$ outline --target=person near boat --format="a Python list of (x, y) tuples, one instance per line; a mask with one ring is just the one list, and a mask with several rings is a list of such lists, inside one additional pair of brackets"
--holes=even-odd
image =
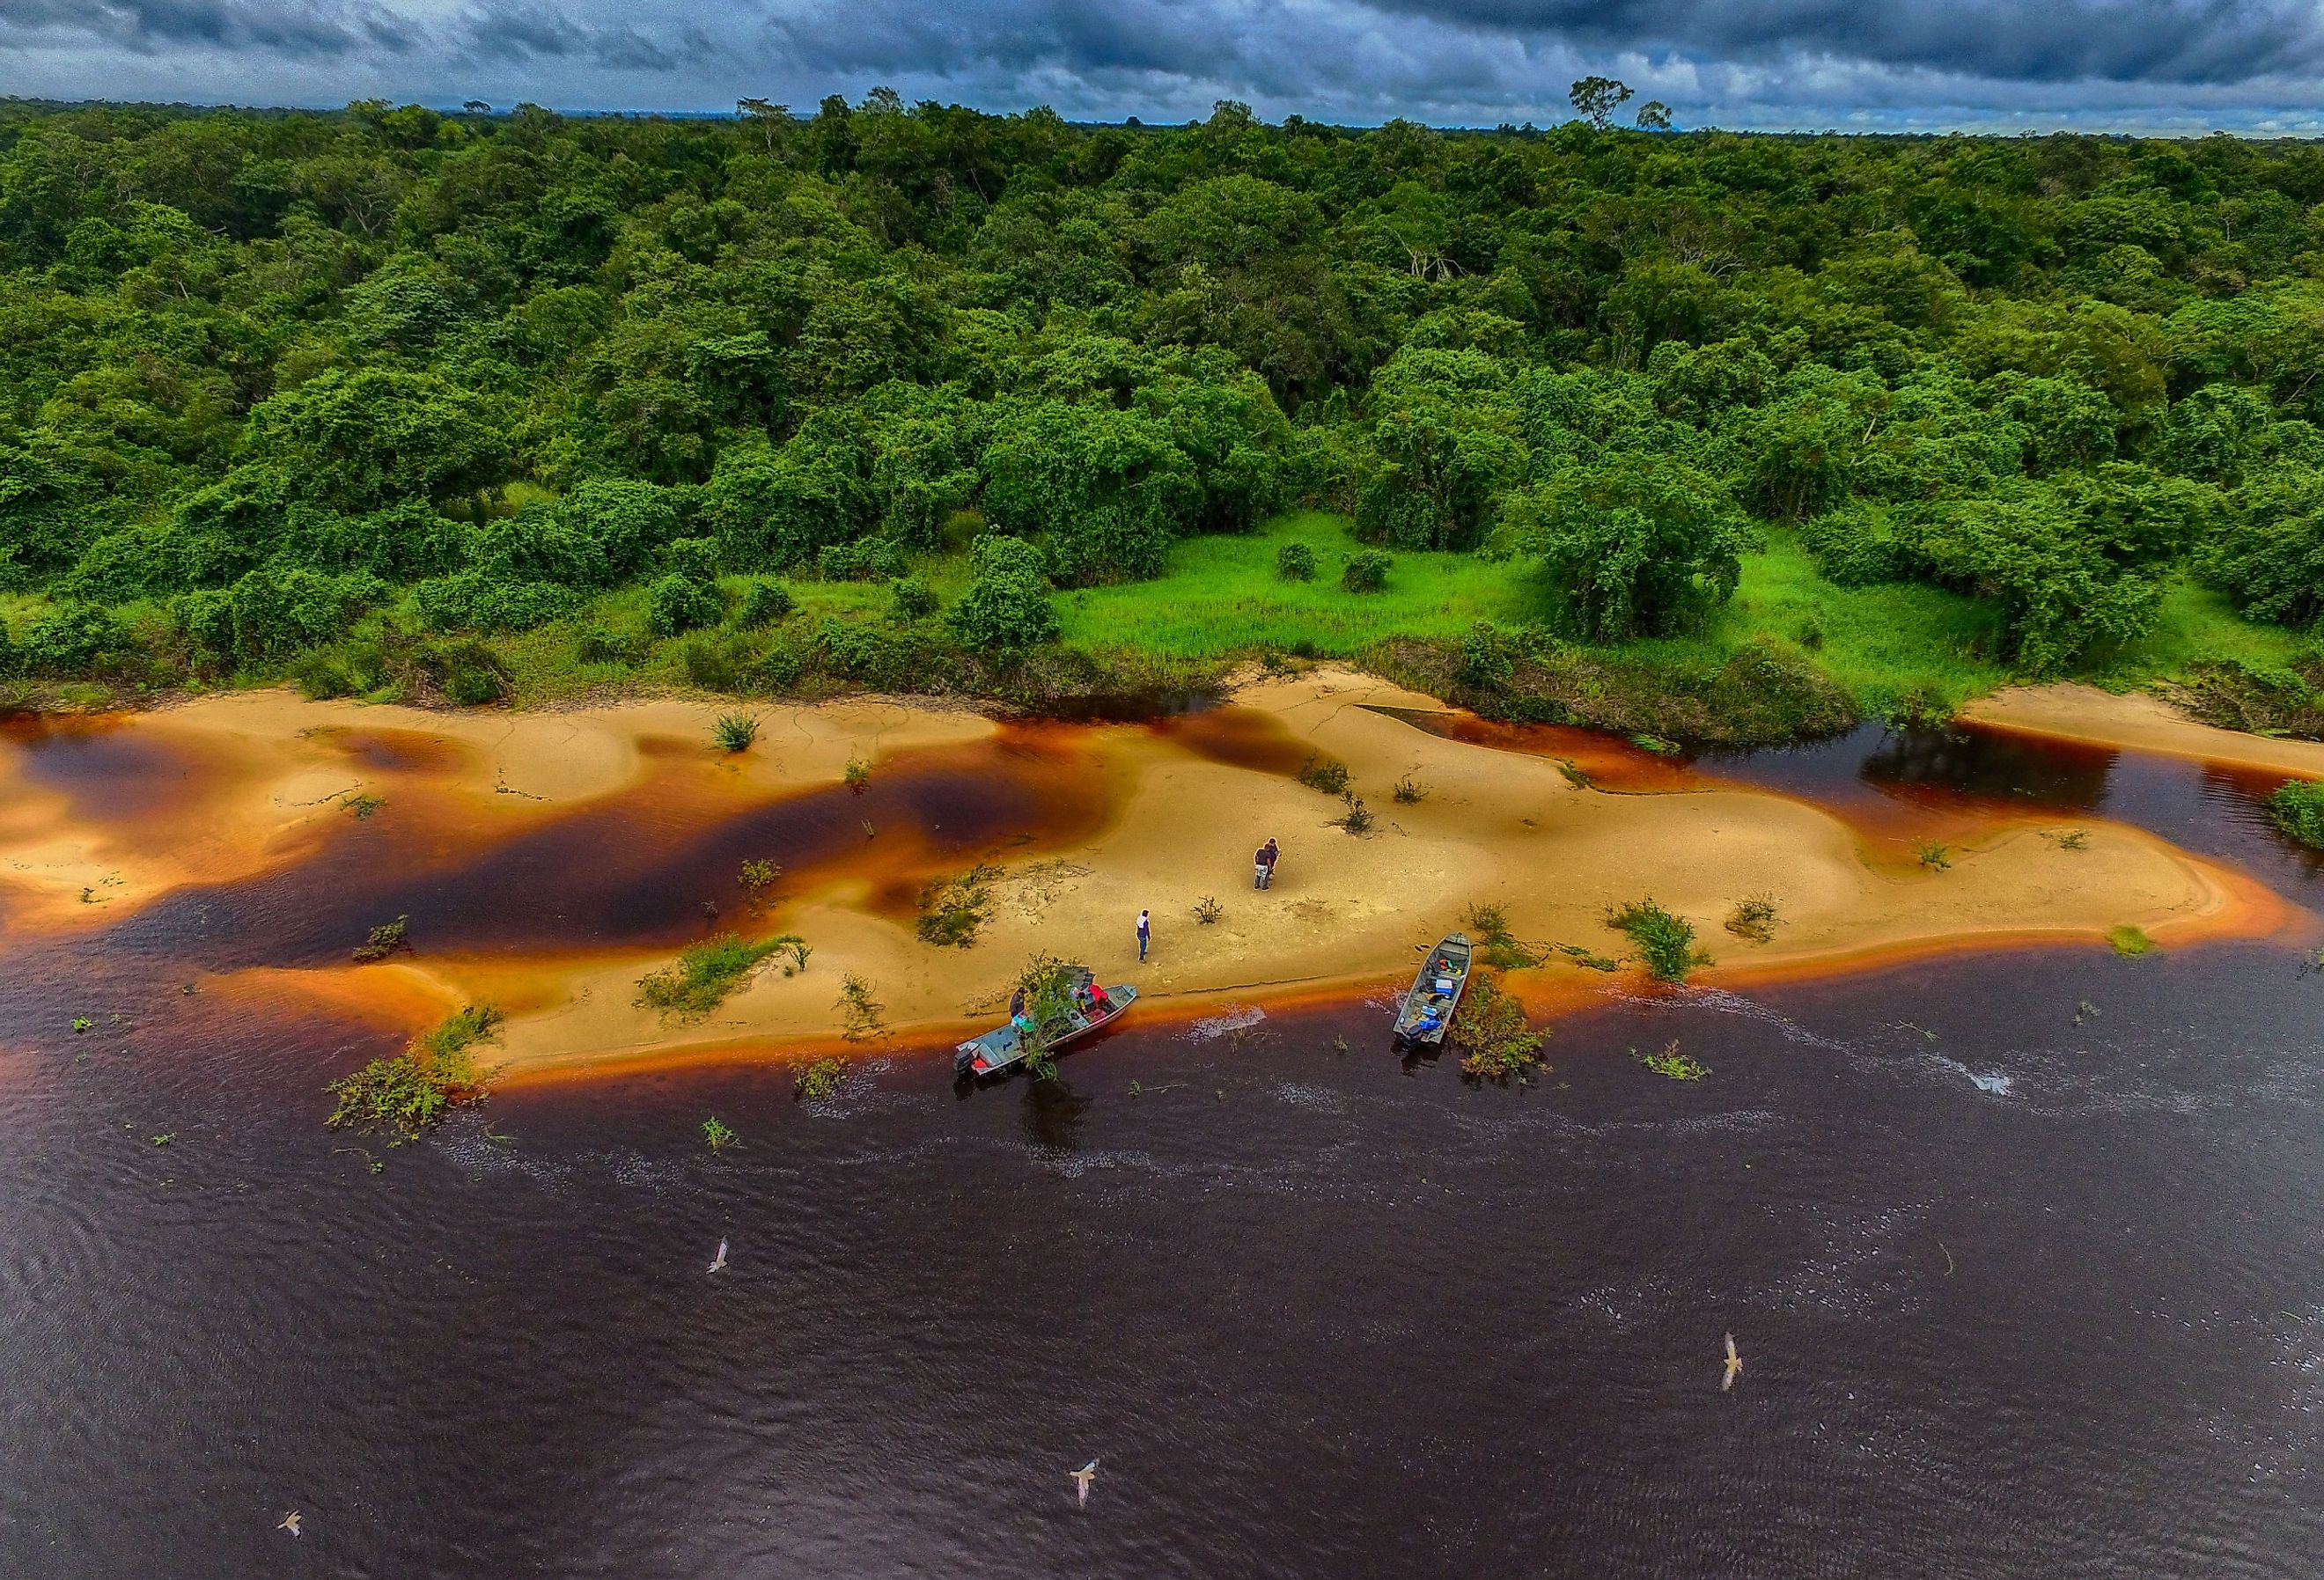
[(1137, 917), (1136, 927), (1139, 962), (1144, 962), (1147, 957), (1150, 942), (1151, 927), (1149, 911), (1142, 909)]

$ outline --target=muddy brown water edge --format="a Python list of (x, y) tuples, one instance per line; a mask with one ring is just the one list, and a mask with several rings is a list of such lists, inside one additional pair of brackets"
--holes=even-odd
[[(410, 878), (373, 877), (392, 823), (351, 824), (307, 868), (164, 901), (84, 938), (0, 948), (0, 1575), (217, 1576), (1175, 1575), (2302, 1575), (2324, 1549), (2324, 986), (2291, 948), (2222, 944), (2126, 961), (2097, 948), (1976, 956), (1757, 992), (1613, 1001), (1554, 1026), (1542, 1082), (1497, 1089), (1387, 1051), (1382, 1008), (1362, 1003), (1128, 1030), (1065, 1060), (1061, 1080), (956, 1091), (940, 1054), (865, 1060), (829, 1102), (796, 1104), (779, 1063), (513, 1089), (400, 1150), (324, 1131), (321, 1082), (396, 1039), (294, 1007), (179, 993), (184, 964), (296, 963), (344, 950), (348, 927), (399, 907), (476, 945), (596, 926), (674, 938), (699, 929), (698, 893), (770, 843), (803, 866), (845, 860), (866, 805), (946, 862), (1044, 826), (1047, 762), (989, 772), (750, 808), (739, 830), (646, 807)], [(2140, 823), (2318, 907), (2318, 868), (2253, 809), (2268, 786), (2168, 760), (2085, 753), (2004, 761), (1975, 744), (1874, 737), (1694, 766), (1817, 799), (2031, 801)], [(1630, 1058), (1674, 1040), (1713, 1068), (1701, 1083), (1661, 1080)], [(1717, 1391), (1725, 1331), (1747, 1362), (1734, 1393)], [(1102, 1474), (1084, 1511), (1065, 1474), (1095, 1456)], [(715, 1113), (742, 1139), (714, 1157), (699, 1129)]]

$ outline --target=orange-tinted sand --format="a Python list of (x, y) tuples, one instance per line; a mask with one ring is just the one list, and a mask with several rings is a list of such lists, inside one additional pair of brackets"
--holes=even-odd
[[(1952, 870), (1926, 873), (1824, 808), (1757, 790), (1669, 775), (1644, 796), (1577, 789), (1554, 761), (1420, 729), (1395, 714), (1438, 705), (1364, 676), (1322, 670), (1250, 685), (1222, 713), (1153, 725), (1055, 726), (1029, 766), (1095, 802), (1038, 843), (999, 844), (992, 919), (973, 948), (935, 948), (913, 935), (909, 900), (938, 858), (900, 833), (787, 878), (779, 903), (748, 928), (803, 934), (815, 947), (808, 970), (788, 978), (770, 965), (704, 1020), (669, 1024), (634, 1003), (638, 978), (671, 954), (629, 949), (406, 955), (389, 966), (244, 974), (223, 991), (310, 992), (337, 1012), (417, 1026), (462, 1002), (493, 1001), (510, 1013), (503, 1055), (516, 1075), (837, 1046), (842, 975), (867, 979), (897, 1036), (925, 1041), (996, 1017), (1010, 979), (1036, 950), (1087, 961), (1108, 981), (1138, 981), (1155, 1017), (1231, 999), (1280, 1001), (1401, 981), (1423, 950), (1481, 903), (1502, 906), (1519, 937), (1619, 956), (1628, 947), (1603, 921), (1609, 906), (1651, 895), (1694, 923), (1718, 983), (1843, 968), (1935, 951), (2037, 941), (2098, 943), (2107, 928), (2133, 923), (2165, 943), (2281, 931), (2294, 914), (2260, 887), (2133, 827), (2081, 818), (2088, 846), (2070, 850), (2024, 814), (1947, 813)], [(171, 818), (128, 825), (73, 816), (67, 796), (12, 818), (0, 842), (14, 926), (77, 926), (88, 916), (67, 885), (105, 863), (125, 875), (107, 910), (183, 882), (268, 870), (347, 817), (328, 797), (349, 783), (426, 812), (414, 819), (473, 849), (572, 808), (622, 794), (682, 798), (688, 816), (706, 818), (784, 796), (829, 791), (852, 757), (880, 766), (920, 752), (968, 766), (1010, 743), (1010, 729), (978, 716), (876, 703), (770, 711), (761, 744), (738, 761), (709, 747), (710, 707), (660, 702), (564, 715), (453, 716), (300, 703), (281, 695), (205, 702), (122, 724), (186, 754), (189, 785)], [(1329, 824), (1342, 807), (1291, 777), (1310, 753), (1345, 762), (1379, 827), (1360, 838)], [(1543, 1008), (1601, 992), (1612, 978), (1561, 962), (1517, 975), (1515, 985)], [(1720, 927), (1738, 899), (1772, 894), (1782, 917), (1771, 943), (1746, 943)], [(1274, 891), (1251, 891), (1250, 850), (1271, 834), (1286, 852)], [(1139, 966), (1130, 925), (1140, 907), (1154, 912), (1154, 956)], [(14, 867), (29, 852), (83, 850), (83, 866)], [(1406, 777), (1427, 787), (1418, 804), (1395, 803), (1391, 787)], [(1204, 896), (1221, 903), (1215, 925), (1194, 919)]]

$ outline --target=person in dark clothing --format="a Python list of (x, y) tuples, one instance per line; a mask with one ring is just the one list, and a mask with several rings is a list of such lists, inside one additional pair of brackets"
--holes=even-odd
[(1271, 836), (1257, 852), (1255, 857), (1255, 889), (1265, 890), (1271, 888), (1272, 878), (1280, 853), (1277, 842)]

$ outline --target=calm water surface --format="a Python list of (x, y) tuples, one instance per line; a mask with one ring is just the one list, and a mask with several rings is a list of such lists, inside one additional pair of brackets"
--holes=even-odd
[[(779, 1065), (505, 1092), (416, 1147), (364, 1152), (322, 1127), (321, 1082), (393, 1039), (290, 1014), (229, 1014), (177, 990), (188, 958), (304, 958), (314, 940), (269, 933), (258, 904), (226, 940), (222, 911), (126, 922), (75, 952), (10, 951), (0, 1001), (0, 1576), (449, 1576), (2283, 1575), (2324, 1572), (2324, 982), (2287, 948), (2215, 947), (2125, 961), (2100, 950), (1986, 956), (1765, 993), (1616, 1003), (1556, 1027), (1549, 1075), (1529, 1088), (1470, 1087), (1450, 1064), (1399, 1065), (1376, 1006), (1126, 1032), (1066, 1060), (1062, 1081), (955, 1093), (942, 1057), (903, 1053), (858, 1070), (835, 1100), (798, 1105)], [(2149, 825), (2317, 905), (2313, 868), (2247, 814), (2252, 786), (2160, 759), (2038, 760), (1995, 776), (1989, 752), (1880, 737), (1715, 766), (1815, 796), (2016, 795)], [(1715, 1072), (1692, 1085), (1658, 1079), (1628, 1056), (1675, 1040)], [(1720, 1336), (1734, 1332), (1747, 1367), (1733, 1394), (1718, 1392)], [(698, 1127), (715, 1113), (743, 1141), (714, 1158)], [(1101, 1474), (1084, 1511), (1065, 1475), (1094, 1455)]]

